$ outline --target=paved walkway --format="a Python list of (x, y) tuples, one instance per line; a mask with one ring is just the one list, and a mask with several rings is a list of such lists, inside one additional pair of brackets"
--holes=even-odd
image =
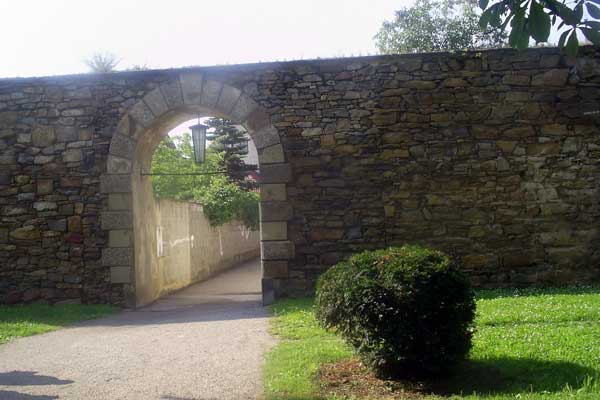
[(261, 367), (265, 351), (274, 343), (268, 332), (268, 313), (260, 306), (260, 266), (257, 260), (226, 272), (208, 281), (190, 287), (138, 311), (126, 311), (110, 317), (83, 323), (73, 327), (46, 334), (19, 339), (0, 346), (0, 400), (92, 399), (150, 399), (173, 400), (254, 399), (262, 394)]

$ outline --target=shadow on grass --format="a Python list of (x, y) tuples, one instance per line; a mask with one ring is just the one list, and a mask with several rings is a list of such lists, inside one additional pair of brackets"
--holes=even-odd
[(477, 393), (479, 395), (489, 395), (526, 393), (561, 392), (567, 385), (573, 388), (580, 388), (587, 377), (600, 377), (600, 371), (585, 367), (575, 363), (559, 361), (548, 361), (512, 358), (492, 358), (484, 360), (471, 360), (466, 362), (458, 368), (452, 376), (427, 385), (428, 390), (435, 394), (445, 396)]

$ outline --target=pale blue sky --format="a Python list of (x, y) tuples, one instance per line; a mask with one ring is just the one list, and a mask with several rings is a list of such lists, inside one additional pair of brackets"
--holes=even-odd
[(145, 64), (153, 68), (163, 68), (196, 65), (209, 65), (338, 56), (363, 55), (376, 52), (372, 38), (384, 20), (393, 18), (393, 10), (412, 4), (412, 0), (249, 0), (100, 0), (0, 0), (0, 13), (2, 20), (0, 27), (0, 77), (53, 75), (86, 72), (87, 68), (83, 61), (95, 51), (110, 51), (122, 59), (119, 68), (126, 68), (136, 64)]

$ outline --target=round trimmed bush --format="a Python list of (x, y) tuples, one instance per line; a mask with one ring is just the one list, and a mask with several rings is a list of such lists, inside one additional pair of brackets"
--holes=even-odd
[(324, 327), (336, 329), (358, 352), (366, 363), (372, 366), (380, 374), (388, 376), (400, 376), (444, 373), (466, 357), (471, 347), (472, 327), (475, 310), (474, 296), (468, 280), (451, 259), (442, 252), (414, 245), (360, 253), (332, 267), (322, 275), (318, 282), (315, 306), (317, 319)]

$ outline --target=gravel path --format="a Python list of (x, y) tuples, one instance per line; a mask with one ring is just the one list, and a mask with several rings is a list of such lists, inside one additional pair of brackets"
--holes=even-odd
[(126, 311), (110, 317), (83, 323), (51, 333), (19, 339), (0, 346), (0, 400), (91, 399), (162, 399), (167, 400), (258, 399), (262, 393), (261, 370), (264, 354), (275, 341), (268, 333), (268, 313), (260, 304), (259, 284), (260, 266), (258, 260), (243, 265), (203, 283), (195, 285), (137, 311)]

